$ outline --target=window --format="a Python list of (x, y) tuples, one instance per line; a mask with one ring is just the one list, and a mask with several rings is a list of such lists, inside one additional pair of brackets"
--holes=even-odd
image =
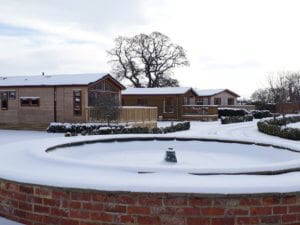
[(196, 97), (184, 97), (184, 105), (195, 105), (195, 100), (196, 102), (195, 98)]
[(164, 101), (164, 113), (173, 113), (174, 111), (174, 103), (173, 98), (165, 98)]
[(16, 98), (16, 91), (9, 91), (9, 100), (15, 100)]
[(137, 105), (140, 106), (147, 106), (148, 104), (148, 103), (147, 99), (137, 99)]
[(228, 98), (228, 105), (234, 105), (234, 98)]
[(38, 97), (20, 97), (20, 101), (21, 107), (39, 107), (40, 105), (40, 98)]
[(221, 105), (221, 98), (214, 98), (214, 105)]
[(209, 105), (209, 99), (208, 98), (204, 98), (200, 97), (202, 98), (197, 98), (196, 104), (199, 105)]
[(74, 116), (81, 116), (82, 114), (82, 107), (81, 90), (74, 90), (73, 93), (73, 112)]
[(1, 93), (1, 109), (4, 110), (8, 110), (8, 92), (5, 92)]

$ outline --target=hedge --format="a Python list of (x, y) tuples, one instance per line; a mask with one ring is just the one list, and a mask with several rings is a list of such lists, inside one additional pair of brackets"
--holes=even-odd
[(73, 133), (80, 133), (83, 131), (92, 132), (90, 131), (101, 129), (106, 129), (110, 128), (117, 129), (121, 129), (125, 127), (126, 126), (120, 125), (113, 125), (109, 127), (106, 125), (108, 124), (92, 123), (51, 123), (47, 129), (47, 132), (52, 133), (64, 133), (68, 132)]
[(283, 138), (294, 140), (300, 140), (300, 129), (295, 128), (283, 127), (284, 126), (290, 123), (293, 123), (300, 122), (300, 116), (289, 116), (291, 117), (287, 117), (272, 119), (263, 120), (258, 122), (257, 125), (259, 131), (266, 134), (276, 136)]
[(245, 109), (241, 109), (229, 108), (219, 108), (218, 110), (218, 114), (219, 118), (224, 117), (230, 117), (237, 116), (241, 117), (246, 115), (250, 113)]
[(273, 115), (269, 110), (252, 110), (251, 113), (255, 119), (260, 119), (270, 117), (274, 116)]
[(253, 121), (253, 116), (251, 115), (247, 115), (245, 116), (235, 116), (225, 117), (221, 117), (221, 124), (226, 124), (235, 123), (244, 122)]
[(102, 125), (93, 125), (79, 124), (54, 124), (50, 125), (47, 131), (52, 133), (56, 132), (65, 133), (65, 136), (76, 136), (77, 134), (86, 135), (98, 135), (121, 134), (157, 134), (170, 133), (180, 131), (189, 130), (190, 128), (190, 122), (182, 122), (172, 126), (158, 128), (136, 127), (115, 126), (109, 127)]

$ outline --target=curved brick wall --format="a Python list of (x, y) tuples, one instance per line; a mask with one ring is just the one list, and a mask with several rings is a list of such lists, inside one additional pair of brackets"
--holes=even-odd
[(247, 224), (300, 224), (300, 194), (283, 194), (273, 195), (269, 194), (257, 195), (209, 195), (187, 194), (113, 192), (107, 192), (71, 189), (66, 189), (51, 187), (43, 187), (35, 185), (26, 185), (8, 181), (0, 180), (0, 215), (25, 224), (40, 225), (50, 224), (57, 225), (61, 224), (66, 225), (132, 224), (197, 225), (207, 224), (214, 225)]

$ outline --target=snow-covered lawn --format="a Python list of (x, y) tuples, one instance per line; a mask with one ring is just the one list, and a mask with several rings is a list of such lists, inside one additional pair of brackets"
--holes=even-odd
[[(99, 150), (105, 156), (110, 157), (109, 164), (94, 159), (95, 149), (87, 150), (84, 158), (79, 153), (72, 153), (65, 149), (56, 150), (58, 153), (45, 153), (45, 149), (54, 145), (75, 141), (102, 139), (117, 136), (82, 136), (66, 138), (61, 134), (48, 134), (44, 132), (14, 131), (0, 130), (0, 138), (2, 145), (0, 151), (0, 177), (27, 183), (35, 183), (65, 187), (74, 187), (104, 190), (127, 191), (176, 192), (219, 193), (250, 193), (273, 192), (291, 192), (300, 190), (300, 172), (295, 172), (272, 176), (242, 175), (195, 176), (179, 170), (172, 170), (176, 165), (168, 167), (153, 174), (137, 174), (139, 168), (147, 167), (146, 163), (137, 163), (131, 159), (136, 156), (128, 143), (120, 142), (118, 148), (124, 149), (124, 155), (111, 155), (109, 149), (113, 144), (99, 144)], [(214, 169), (220, 168), (222, 159), (224, 164), (241, 169), (254, 165), (261, 168), (268, 167), (269, 169), (286, 168), (290, 165), (294, 168), (300, 167), (300, 162), (296, 153), (285, 152), (280, 156), (282, 150), (274, 149), (268, 152), (264, 150), (256, 154), (257, 149), (250, 153), (249, 146), (241, 146), (238, 154), (233, 154), (234, 149), (219, 148), (214, 154), (209, 154), (210, 149), (198, 159), (194, 156), (197, 145), (185, 142), (185, 146), (192, 155), (186, 164), (194, 168), (198, 161), (202, 165), (207, 162)], [(288, 140), (260, 133), (257, 129), (256, 121), (251, 122), (222, 125), (218, 122), (191, 122), (191, 130), (168, 134), (163, 136), (197, 137), (227, 140), (235, 140), (268, 143), (300, 150), (300, 142)], [(165, 149), (169, 144), (162, 145), (158, 143), (155, 145), (149, 141), (140, 147), (146, 153), (149, 148), (157, 146)], [(119, 135), (119, 137), (150, 136), (152, 135)], [(159, 126), (167, 126), (171, 122), (160, 122)], [(155, 155), (157, 164), (161, 155)], [(250, 158), (251, 154), (256, 155), (256, 158)], [(139, 158), (145, 160), (145, 154)], [(261, 154), (265, 154), (264, 158), (260, 158)], [(205, 163), (205, 157), (210, 160)], [(215, 161), (215, 167), (213, 157), (217, 157)], [(179, 150), (178, 157), (181, 154)]]
[(11, 143), (19, 142), (24, 141), (37, 139), (42, 140), (40, 139), (45, 139), (53, 137), (59, 137), (64, 135), (62, 134), (53, 134), (45, 132), (36, 131), (32, 131), (14, 130), (1, 130), (0, 128), (0, 143), (3, 143), (0, 145)]

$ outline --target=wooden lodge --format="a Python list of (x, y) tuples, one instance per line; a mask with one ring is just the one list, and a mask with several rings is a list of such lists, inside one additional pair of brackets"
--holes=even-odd
[(91, 104), (90, 98), (96, 95), (109, 95), (114, 97), (119, 104), (120, 110), (120, 117), (123, 122), (145, 122), (150, 120), (156, 124), (156, 108), (141, 109), (137, 107), (125, 108), (121, 108), (121, 90), (125, 89), (124, 86), (107, 73), (98, 73), (96, 74), (79, 74), (57, 75), (26, 76), (4, 77), (0, 77), (0, 127), (5, 128), (29, 128), (42, 129), (48, 126), (52, 122), (99, 122), (101, 118), (96, 118), (97, 113)]
[(122, 91), (122, 105), (127, 106), (154, 106), (158, 108), (158, 118), (164, 120), (202, 120), (206, 121), (211, 120), (217, 120), (218, 116), (217, 105), (197, 105), (196, 102), (198, 95), (193, 88), (179, 87), (171, 87), (169, 88), (129, 88)]

